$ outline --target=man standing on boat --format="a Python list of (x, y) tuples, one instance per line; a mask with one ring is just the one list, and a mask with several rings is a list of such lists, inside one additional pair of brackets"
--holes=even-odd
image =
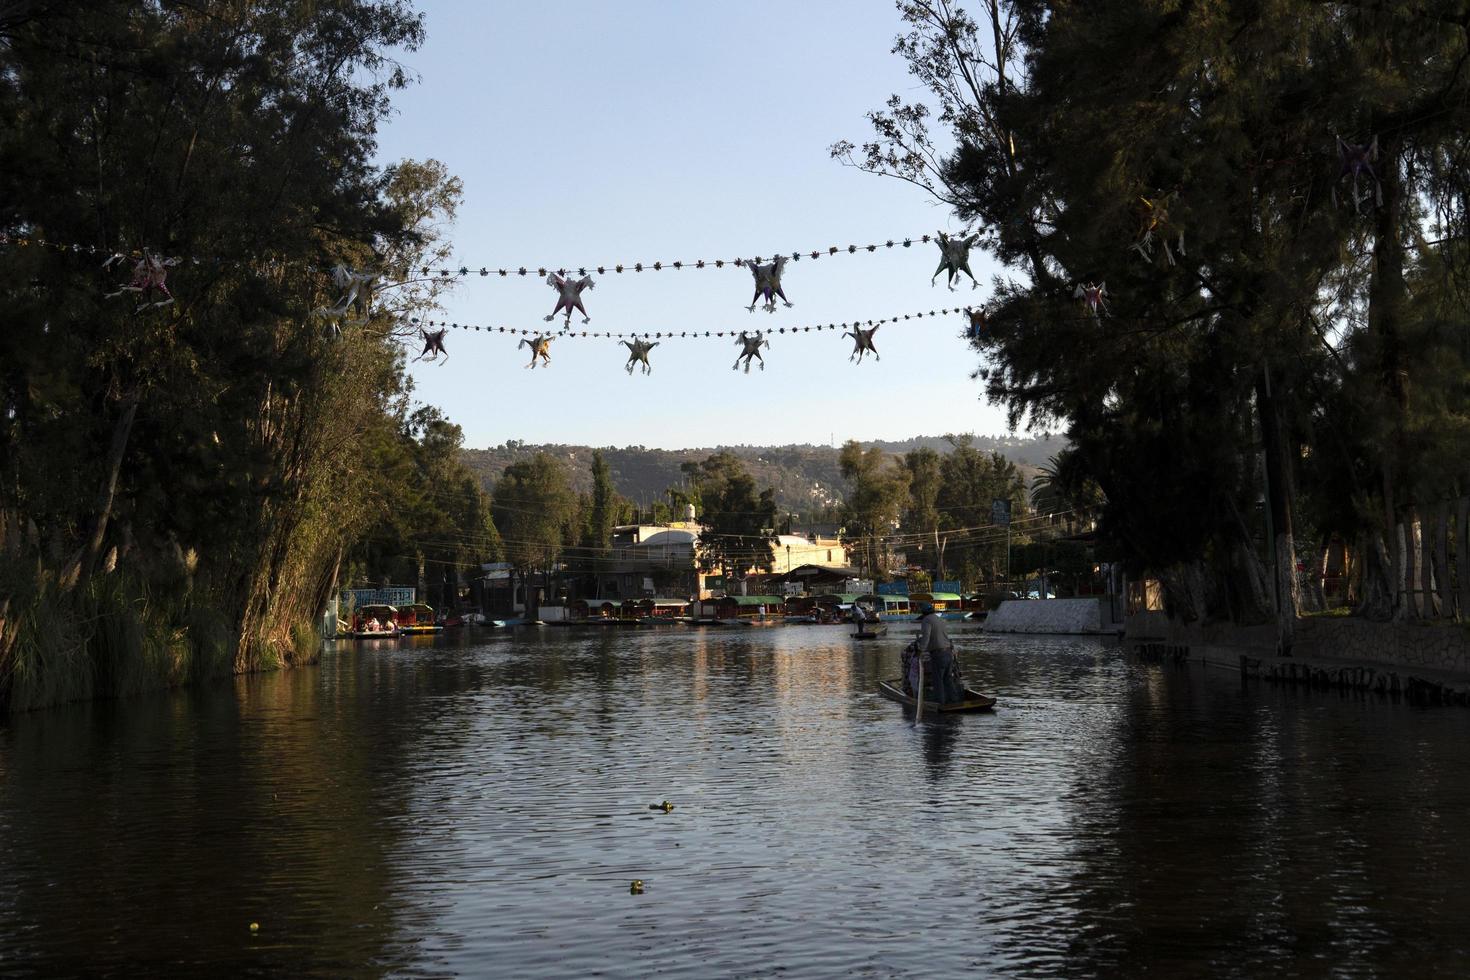
[(958, 673), (954, 659), (954, 648), (943, 622), (932, 603), (924, 602), (919, 605), (920, 619), (920, 633), (915, 645), (919, 655), (927, 657), (926, 674), (933, 680), (933, 689), (939, 703), (955, 703), (962, 700), (962, 693), (958, 679)]

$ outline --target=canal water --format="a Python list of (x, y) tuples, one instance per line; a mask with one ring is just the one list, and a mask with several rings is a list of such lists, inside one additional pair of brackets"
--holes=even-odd
[(977, 972), (1021, 977), (1453, 974), (1470, 968), (1470, 712), (1256, 685), (1225, 669), (1138, 663), (1106, 640), (957, 635), (967, 679), (1001, 698), (996, 713), (921, 724), (874, 693), (878, 679), (897, 675), (901, 635), (857, 644), (843, 627), (765, 629), (536, 630), (340, 645), (313, 668), (121, 702), (73, 706), (19, 717), (0, 729), (0, 974), (7, 976), (131, 975), (450, 976), (941, 976)]

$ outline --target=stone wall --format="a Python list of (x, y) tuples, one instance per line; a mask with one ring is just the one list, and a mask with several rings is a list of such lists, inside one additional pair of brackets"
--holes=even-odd
[[(1444, 673), (1470, 678), (1470, 626), (1442, 621), (1435, 622), (1416, 620), (1382, 623), (1347, 617), (1308, 617), (1297, 620), (1292, 655), (1296, 659), (1342, 661)], [(1232, 655), (1243, 653), (1256, 657), (1276, 655), (1276, 628), (1270, 624), (1242, 627), (1228, 624), (1186, 625), (1170, 620), (1162, 630), (1157, 620), (1137, 621), (1129, 616), (1126, 640), (1162, 640), (1165, 645), (1192, 649), (1199, 654), (1211, 649)]]
[(1006, 600), (988, 614), (983, 629), (987, 632), (1053, 634), (1088, 634), (1111, 633), (1116, 631), (1105, 627), (1101, 602), (1098, 596), (1060, 599)]
[(1390, 664), (1470, 676), (1470, 627), (1460, 624), (1417, 621), (1378, 623), (1343, 617), (1339, 618), (1310, 618), (1298, 622), (1296, 644), (1293, 650), (1295, 656), (1350, 660), (1376, 664)]

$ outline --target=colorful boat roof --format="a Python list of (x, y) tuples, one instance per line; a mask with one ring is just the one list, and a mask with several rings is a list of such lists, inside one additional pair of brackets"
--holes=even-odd
[(771, 605), (780, 605), (784, 603), (784, 597), (772, 595), (727, 595), (716, 601), (722, 602), (728, 601), (740, 606)]

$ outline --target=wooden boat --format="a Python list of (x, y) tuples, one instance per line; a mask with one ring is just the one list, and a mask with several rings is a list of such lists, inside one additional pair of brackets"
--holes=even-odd
[(405, 634), (429, 634), (442, 632), (444, 627), (436, 623), (434, 609), (423, 603), (412, 603), (398, 608), (398, 632)]
[(772, 595), (727, 595), (715, 600), (715, 619), (726, 626), (761, 626), (776, 625), (784, 619), (784, 597)]
[[(942, 714), (987, 711), (992, 710), (996, 702), (995, 698), (986, 696), (969, 688), (964, 688), (964, 700), (954, 703), (938, 704), (926, 696), (923, 707), (925, 713), (934, 712)], [(904, 692), (902, 679), (896, 678), (879, 682), (879, 691), (885, 697), (911, 707), (916, 706), (915, 698)]]
[[(354, 612), (350, 628), (338, 635), (358, 639), (382, 639), (395, 638), (399, 635), (398, 610), (393, 606), (385, 604), (369, 604), (361, 607)], [(375, 620), (379, 626), (375, 629), (368, 628)]]
[(882, 623), (868, 623), (860, 625), (858, 631), (850, 634), (853, 639), (872, 639), (880, 637), (886, 634), (888, 627)]

